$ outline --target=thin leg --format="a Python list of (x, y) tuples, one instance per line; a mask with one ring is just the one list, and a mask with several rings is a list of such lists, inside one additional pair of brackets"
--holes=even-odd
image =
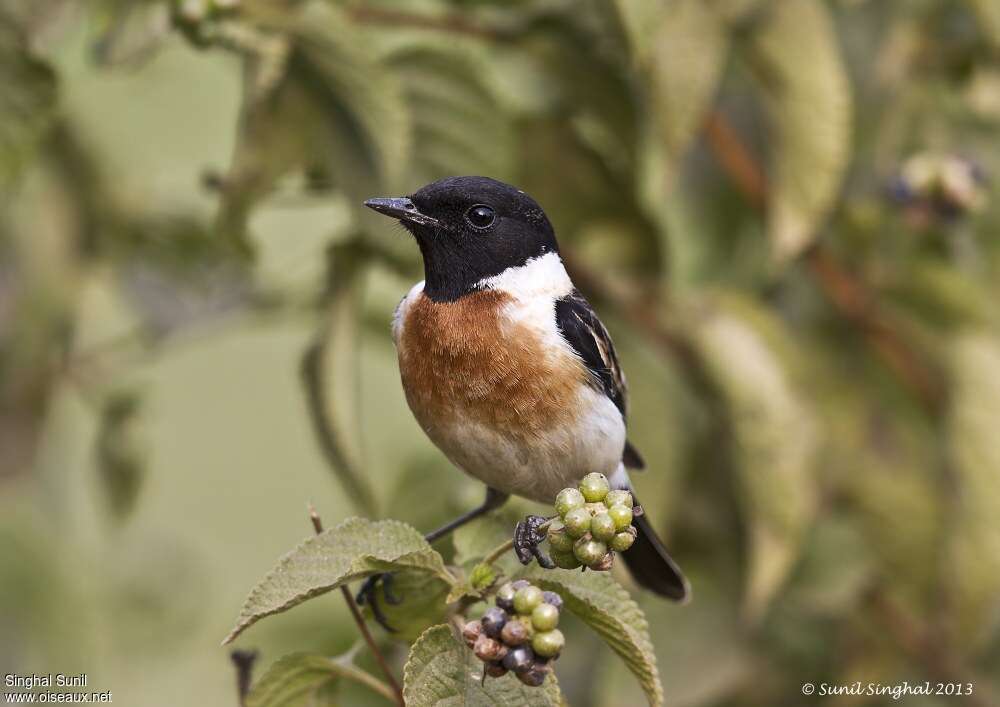
[(425, 535), (425, 540), (429, 543), (433, 542), (475, 519), (503, 505), (509, 498), (509, 494), (487, 487), (485, 500), (482, 505), (462, 515), (441, 527)]
[[(443, 526), (425, 535), (425, 540), (430, 543), (447, 535), (471, 521), (503, 505), (509, 499), (509, 494), (487, 487), (485, 500), (480, 506), (462, 515)], [(358, 591), (356, 600), (359, 605), (367, 603), (371, 606), (375, 620), (387, 630), (394, 633), (393, 628), (387, 624), (375, 600), (375, 594), (379, 581), (383, 583), (385, 600), (390, 603), (397, 604), (402, 599), (391, 594), (391, 573), (373, 575), (367, 578)]]
[(540, 526), (546, 523), (549, 519), (534, 515), (530, 515), (516, 524), (514, 535), (514, 551), (522, 565), (528, 565), (532, 559), (536, 559), (539, 565), (547, 569), (552, 569), (556, 566), (554, 562), (540, 550), (539, 545), (546, 539), (546, 533), (539, 530)]

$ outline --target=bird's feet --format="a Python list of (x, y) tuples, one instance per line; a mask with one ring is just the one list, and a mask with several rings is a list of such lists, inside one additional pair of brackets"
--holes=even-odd
[(377, 599), (379, 583), (381, 583), (383, 600), (388, 604), (395, 605), (400, 604), (403, 599), (393, 593), (392, 588), (394, 575), (390, 573), (383, 573), (370, 576), (364, 581), (356, 595), (355, 600), (360, 607), (366, 604), (370, 606), (374, 620), (388, 632), (397, 632), (387, 621), (379, 606)]
[(553, 569), (556, 565), (550, 558), (539, 549), (539, 545), (546, 539), (546, 532), (539, 528), (546, 524), (550, 519), (535, 515), (529, 515), (523, 520), (518, 522), (515, 528), (513, 541), (515, 553), (522, 565), (528, 565), (534, 557), (539, 565), (547, 569)]

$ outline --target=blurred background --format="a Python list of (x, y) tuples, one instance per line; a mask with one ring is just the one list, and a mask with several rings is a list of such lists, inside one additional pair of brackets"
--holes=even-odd
[[(425, 531), (480, 501), (481, 488), (452, 469), (421, 433), (403, 402), (389, 331), (391, 311), (421, 272), (417, 251), (402, 230), (359, 206), (369, 196), (406, 194), (443, 175), (483, 174), (514, 183), (539, 199), (556, 227), (570, 272), (614, 335), (631, 387), (631, 436), (651, 467), (635, 483), (693, 584), (695, 601), (681, 608), (635, 593), (648, 615), (669, 705), (1000, 705), (1000, 4), (993, 0), (441, 0), (358, 2), (311, 0), (1, 0), (0, 28), (0, 673), (87, 672), (93, 690), (112, 690), (116, 705), (235, 705), (235, 676), (221, 641), (250, 586), (310, 530), (305, 503), (314, 502), (328, 527), (351, 515), (400, 518)], [(253, 628), (238, 643), (262, 651), (257, 671), (293, 650), (341, 652), (357, 637), (343, 603), (329, 595)], [(637, 705), (643, 696), (623, 666), (586, 631), (574, 625), (557, 674), (572, 705)], [(973, 682), (970, 698), (803, 697), (802, 682), (852, 683)], [(378, 704), (381, 698), (345, 684), (338, 704)], [(378, 633), (397, 662), (407, 646)]]

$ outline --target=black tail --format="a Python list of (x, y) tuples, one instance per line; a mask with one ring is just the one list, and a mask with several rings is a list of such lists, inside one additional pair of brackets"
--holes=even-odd
[(638, 536), (632, 546), (622, 555), (631, 574), (638, 584), (660, 595), (676, 601), (686, 601), (690, 596), (690, 587), (684, 575), (670, 556), (645, 515), (635, 517), (633, 522), (638, 531)]

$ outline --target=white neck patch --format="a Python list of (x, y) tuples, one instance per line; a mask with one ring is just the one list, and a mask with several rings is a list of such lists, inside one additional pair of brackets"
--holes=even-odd
[(477, 288), (502, 290), (520, 299), (530, 299), (540, 297), (560, 298), (568, 294), (574, 289), (571, 281), (557, 253), (551, 252), (529, 260), (522, 266), (508, 268), (501, 274), (484, 279), (477, 283)]

